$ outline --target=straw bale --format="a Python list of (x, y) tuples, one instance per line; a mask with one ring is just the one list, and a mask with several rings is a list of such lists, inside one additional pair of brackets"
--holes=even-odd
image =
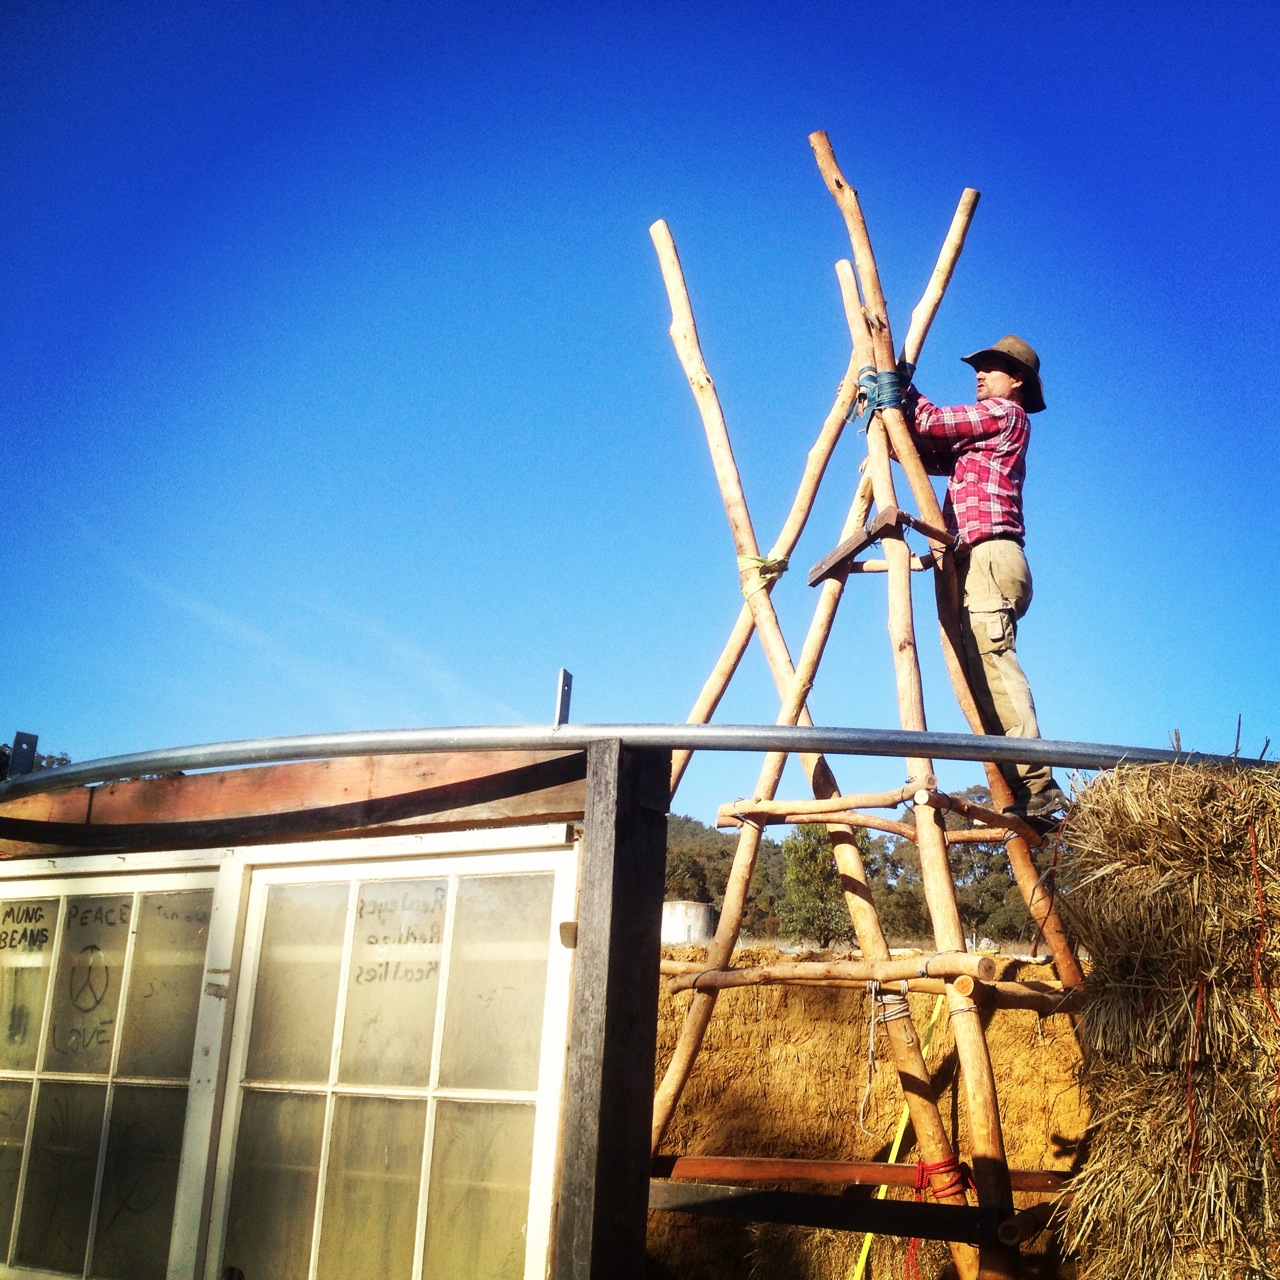
[(1064, 1212), (1064, 1240), (1082, 1255), (1080, 1280), (1109, 1280), (1117, 1276), (1158, 1274), (1176, 1280), (1260, 1280), (1280, 1274), (1280, 1166), (1265, 1133), (1272, 1085), (1271, 1072), (1196, 1069), (1191, 1074), (1192, 1101), (1189, 1105), (1187, 1072), (1157, 1072), (1112, 1063), (1104, 1093), (1098, 1089), (1087, 1160), (1072, 1182), (1073, 1197)]
[[(887, 1159), (902, 1107), (902, 1095), (882, 1034), (878, 1035), (870, 1090), (866, 1097), (869, 999), (863, 989), (765, 986), (723, 991), (685, 1094), (662, 1150), (671, 1153), (833, 1159)], [(1068, 1170), (1072, 1165), (1088, 1119), (1078, 1082), (1079, 1052), (1068, 1018), (1008, 1010), (993, 1013), (987, 1026), (1011, 1165), (1022, 1168)], [(650, 1274), (663, 1280), (760, 1280), (832, 1280), (852, 1275), (862, 1244), (862, 1234), (745, 1224), (671, 1213), (654, 1213), (650, 1219)], [(944, 1010), (928, 1054), (943, 1114), (965, 1159), (968, 1139), (953, 1042)], [(660, 1003), (659, 1069), (672, 1049), (690, 993), (670, 997), (664, 988)], [(901, 1275), (907, 1241), (878, 1237), (873, 1248), (867, 1278)], [(1027, 1275), (1070, 1276), (1058, 1267), (1054, 1242), (1047, 1234), (1037, 1242)], [(924, 1277), (946, 1275), (950, 1257), (945, 1243), (922, 1242), (918, 1260)], [(753, 946), (735, 954), (735, 968), (778, 962), (782, 952)], [(936, 997), (915, 994), (909, 999), (917, 1029), (923, 1036)], [(1001, 978), (1052, 978), (1047, 969), (1006, 962)], [(663, 953), (675, 960), (703, 960), (702, 948), (679, 947)], [(899, 1160), (912, 1164), (917, 1158), (909, 1135)], [(1018, 1195), (1019, 1208), (1040, 1202), (1042, 1196)], [(889, 1195), (910, 1200), (911, 1191), (895, 1187)], [(870, 1196), (870, 1188), (855, 1188), (845, 1194)]]
[(1178, 1280), (1259, 1280), (1280, 1274), (1280, 1144), (1275, 1128), (1280, 1044), (1280, 774), (1275, 769), (1168, 766), (1119, 767), (1081, 790), (1064, 832), (1062, 907), (1090, 959), (1081, 1031), (1087, 1054), (1080, 1078), (1093, 1110), (1084, 1165), (1072, 1182), (1072, 1198), (1064, 1214), (1064, 1238), (1082, 1256), (1081, 1280), (1156, 1273)]
[(1280, 1008), (1280, 773), (1272, 768), (1232, 769), (1161, 765), (1123, 767), (1099, 776), (1078, 795), (1065, 829), (1061, 905), (1074, 933), (1091, 958), (1082, 1031), (1091, 1051), (1154, 1067), (1171, 1068), (1195, 1059), (1229, 1063), (1258, 1050), (1258, 1025), (1271, 1021), (1263, 996)]

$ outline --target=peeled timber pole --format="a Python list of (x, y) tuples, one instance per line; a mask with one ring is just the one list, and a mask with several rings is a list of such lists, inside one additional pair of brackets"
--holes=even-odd
[[(855, 349), (837, 392), (834, 404), (824, 423), (818, 438), (808, 453), (800, 484), (784, 525), (769, 552), (768, 561), (780, 561), (790, 556), (806, 524), (827, 466), (857, 397), (857, 373), (865, 354)], [(687, 718), (687, 723), (707, 723), (714, 712), (745, 653), (755, 626), (750, 603), (744, 601), (731, 634)], [(693, 754), (689, 749), (673, 752), (670, 791), (674, 794)], [(660, 223), (664, 234), (664, 239), (671, 240), (665, 223)], [(656, 245), (659, 236), (651, 229)]]
[[(977, 1006), (951, 986), (948, 992), (950, 1016), (966, 1093), (973, 1169), (981, 1205), (1011, 1209), (1012, 1195), (991, 1061)], [(879, 372), (895, 370), (897, 363), (878, 271), (857, 196), (840, 175), (826, 134), (816, 132), (810, 139), (821, 170), (848, 224)], [(899, 531), (882, 539), (888, 567), (890, 625), (902, 727), (912, 729), (926, 728), (919, 662), (915, 644), (911, 599), (910, 553)], [(957, 907), (940, 816), (936, 810), (926, 808), (917, 814), (917, 837), (925, 894), (938, 947), (947, 950), (965, 948), (964, 933)], [(868, 458), (878, 509), (896, 506), (885, 421), (895, 415), (905, 435), (905, 419), (898, 408), (881, 410), (868, 432)], [(1017, 1254), (983, 1247), (980, 1254), (980, 1276), (1009, 1277), (1019, 1274)], [(932, 774), (932, 761), (918, 758), (907, 762), (921, 777)], [(917, 453), (912, 449), (916, 467), (924, 474)]]
[[(719, 400), (703, 357), (683, 275), (673, 238), (665, 221), (659, 220), (650, 229), (672, 309), (670, 333), (693, 393), (702, 421), (739, 562), (760, 560), (759, 549)], [(792, 669), (791, 657), (758, 567), (740, 568), (740, 575), (755, 629), (767, 656), (779, 657)], [(811, 726), (812, 721), (803, 705), (797, 722)]]
[[(836, 399), (815, 444), (809, 452), (801, 482), (786, 521), (769, 553), (769, 560), (780, 560), (790, 556), (805, 526), (827, 466), (857, 395), (857, 370), (874, 362), (869, 336), (854, 331), (854, 348), (847, 372), (838, 389)], [(980, 195), (975, 189), (964, 190), (933, 271), (919, 302), (913, 310), (903, 356), (915, 364), (958, 261)], [(705, 723), (710, 719), (744, 655), (755, 625), (749, 604), (744, 602), (730, 637), (687, 718), (688, 723)], [(671, 792), (673, 796), (693, 754), (683, 750), (673, 753)], [(659, 226), (668, 241), (671, 237), (664, 221), (650, 229), (657, 246)]]
[[(653, 1120), (653, 1149), (658, 1148), (691, 1072), (714, 1009), (715, 991), (696, 991), (684, 1019), (678, 1041), (655, 1096)], [(743, 824), (727, 882), (718, 927), (708, 949), (707, 968), (726, 969), (739, 935), (744, 906), (754, 869), (764, 825), (750, 822)], [(804, 713), (804, 701), (834, 617), (834, 605), (825, 591), (802, 652), (799, 669), (793, 667), (784, 642), (780, 656), (776, 645), (764, 644), (782, 701), (778, 724), (794, 724)], [(783, 752), (771, 752), (766, 754), (754, 792), (757, 797), (768, 798), (775, 794), (788, 756)], [(870, 504), (870, 482), (860, 483), (847, 524), (860, 526), (865, 520)], [(761, 638), (781, 633), (767, 593), (757, 592), (770, 616), (766, 626), (760, 629)], [(702, 366), (701, 351), (676, 342), (685, 368)], [(810, 755), (800, 757), (811, 777), (817, 771), (822, 758)], [(889, 958), (887, 944), (882, 958)]]
[[(896, 982), (923, 977), (937, 977), (949, 980), (965, 976), (990, 982), (996, 976), (996, 963), (992, 957), (966, 952), (949, 952), (930, 955), (871, 960), (866, 959), (841, 961), (780, 963), (751, 969), (717, 969), (705, 965), (682, 966), (681, 972), (668, 983), (670, 990), (698, 989), (703, 982), (708, 986), (742, 985), (741, 975), (762, 973), (770, 976), (764, 980), (783, 981), (794, 979), (853, 979), (863, 981)], [(738, 981), (718, 981), (722, 977), (738, 974)]]
[[(738, 556), (756, 556), (755, 539), (721, 409), (700, 348), (678, 256), (667, 225), (659, 221), (651, 229), (672, 307), (671, 336), (701, 413)], [(793, 666), (767, 590), (750, 591), (747, 602), (783, 704), (778, 723), (811, 722), (803, 702), (825, 645), (844, 584), (843, 573), (825, 583), (798, 670)], [(885, 1028), (922, 1151), (932, 1163), (943, 1164), (954, 1156), (938, 1110), (918, 1039), (909, 1016), (889, 1019)], [(694, 992), (677, 1044), (654, 1100), (653, 1147), (658, 1148), (689, 1075), (714, 1009), (714, 992)], [(850, 828), (831, 825), (830, 830), (836, 861), (846, 887), (845, 895), (864, 954), (870, 959), (889, 959), (889, 952)], [(750, 824), (743, 829), (727, 885), (720, 924), (708, 954), (708, 966), (724, 969), (732, 955), (761, 834), (760, 825)], [(801, 761), (819, 799), (840, 790), (822, 757), (802, 754)], [(767, 755), (755, 794), (766, 799), (775, 793), (785, 761), (783, 753)], [(935, 1175), (932, 1181), (941, 1202), (968, 1203), (962, 1186), (945, 1174)], [(975, 1275), (978, 1261), (971, 1246), (953, 1242), (951, 1251), (963, 1278)], [(861, 527), (869, 508), (869, 483), (860, 484), (846, 527)], [(856, 350), (862, 345), (853, 321), (852, 272), (838, 273)]]
[[(1066, 986), (1081, 985), (1084, 977), (1050, 893), (1045, 889), (1025, 839), (1015, 835), (1006, 845), (1015, 879), (1032, 916), (1049, 946), (1059, 977)], [(959, 626), (959, 597), (954, 562), (947, 550), (934, 541), (933, 550), (939, 566), (935, 580), (943, 654), (957, 702), (971, 729), (977, 733), (988, 733), (972, 693)], [(809, 136), (819, 168), (845, 220), (861, 278), (866, 285), (864, 270), (876, 272), (869, 237), (857, 197), (841, 172), (826, 134), (820, 131)], [(923, 519), (942, 528), (943, 520), (937, 498), (900, 409), (887, 409), (881, 416), (896, 455), (906, 475)], [(984, 766), (994, 809), (1004, 809), (1013, 803), (1013, 795), (1001, 770), (989, 761)], [(920, 349), (910, 344), (921, 323), (914, 312), (903, 357), (914, 364)], [(888, 334), (882, 294), (879, 309), (872, 323), (873, 334), (882, 320), (881, 340)], [(893, 368), (891, 339), (876, 348), (889, 362), (878, 367)], [(947, 240), (964, 237), (957, 226), (959, 210)], [(977, 192), (965, 192), (976, 205)]]

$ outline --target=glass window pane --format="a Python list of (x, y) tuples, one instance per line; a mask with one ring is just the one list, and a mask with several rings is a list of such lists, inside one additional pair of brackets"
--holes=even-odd
[(438, 1105), (433, 1139), (425, 1241), (424, 1277), (466, 1277), (470, 1280), (517, 1280), (524, 1275), (525, 1245), (535, 1108), (525, 1105), (441, 1101)]
[(13, 900), (0, 902), (0, 1067), (15, 1070), (34, 1070), (52, 954), (57, 912), (57, 899)]
[(246, 1092), (243, 1101), (228, 1220), (224, 1267), (239, 1267), (247, 1277), (274, 1280), (306, 1280), (309, 1268), (325, 1105), (323, 1096)]
[(21, 1211), (15, 1262), (80, 1274), (84, 1267), (106, 1095), (105, 1084), (43, 1083), (38, 1096), (33, 1143)]
[(123, 1075), (186, 1078), (190, 1072), (213, 893), (211, 889), (141, 895), (117, 1071)]
[(187, 1089), (120, 1085), (114, 1093), (108, 1127), (106, 1155), (90, 1275), (108, 1280), (165, 1280), (187, 1099)]
[(348, 892), (346, 883), (311, 885), (274, 885), (269, 890), (253, 1010), (246, 1078), (267, 1080), (328, 1081)]
[(450, 965), (440, 1083), (444, 1086), (503, 1089), (536, 1089), (545, 991), (552, 890), (551, 875), (469, 876), (459, 880)]
[(426, 1118), (426, 1102), (341, 1096), (336, 1098), (322, 1219), (318, 1280), (411, 1280)]
[(59, 956), (45, 1066), (48, 1071), (106, 1075), (109, 1068), (131, 917), (132, 895), (109, 895), (67, 899), (64, 911), (64, 932)]
[(0, 1259), (6, 1257), (11, 1231), (23, 1150), (25, 1143), (31, 1084), (27, 1082), (6, 1081), (0, 1084)]
[(420, 1085), (428, 1084), (448, 883), (443, 879), (428, 880), (366, 883), (360, 886), (339, 1073), (340, 1080), (365, 1084)]

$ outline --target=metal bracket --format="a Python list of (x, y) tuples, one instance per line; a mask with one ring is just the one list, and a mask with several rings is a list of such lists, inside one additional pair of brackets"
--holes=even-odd
[(8, 778), (15, 778), (29, 774), (35, 770), (36, 749), (39, 735), (21, 732), (16, 732), (11, 750), (8, 773)]
[(992, 1209), (868, 1199), (832, 1194), (789, 1192), (730, 1185), (650, 1179), (649, 1209), (859, 1232), (958, 1241), (987, 1246), (1001, 1244), (1000, 1230), (1008, 1215)]
[(560, 726), (568, 722), (569, 717), (573, 678), (571, 673), (565, 669), (561, 668), (558, 674), (555, 709), (553, 719), (553, 725)]

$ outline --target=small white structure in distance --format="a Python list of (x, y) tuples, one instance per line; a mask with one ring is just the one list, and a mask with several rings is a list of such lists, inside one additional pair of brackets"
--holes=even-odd
[(714, 936), (715, 926), (715, 913), (711, 904), (680, 900), (663, 902), (661, 928), (661, 942), (665, 945), (681, 945), (706, 942)]

